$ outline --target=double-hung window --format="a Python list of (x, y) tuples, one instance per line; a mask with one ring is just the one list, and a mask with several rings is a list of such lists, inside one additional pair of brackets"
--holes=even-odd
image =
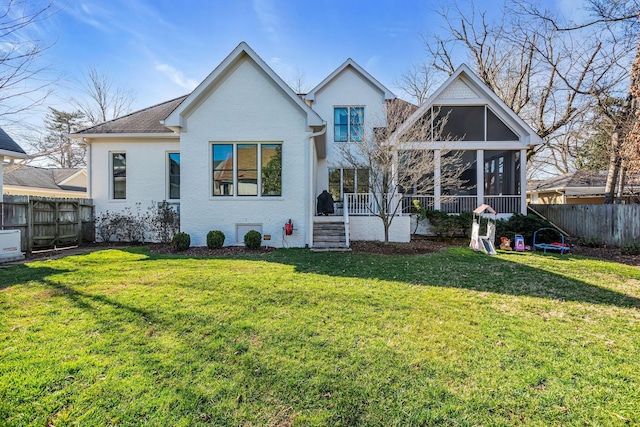
[(364, 111), (364, 107), (353, 107), (334, 107), (334, 141), (339, 142), (357, 142), (362, 141), (363, 137)]
[(111, 169), (112, 181), (112, 199), (126, 199), (126, 153), (120, 152), (122, 153), (111, 153), (111, 163), (112, 171)]
[(213, 183), (212, 196), (256, 196), (265, 197), (282, 195), (282, 144), (266, 143), (247, 143), (235, 144), (225, 143), (221, 144), (213, 143), (212, 148), (212, 176)]

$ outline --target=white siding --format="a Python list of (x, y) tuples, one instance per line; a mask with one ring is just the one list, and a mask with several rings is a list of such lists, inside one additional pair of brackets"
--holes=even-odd
[[(291, 219), (294, 224), (294, 232), (286, 241), (287, 246), (302, 247), (307, 243), (305, 236), (308, 225), (307, 198), (310, 169), (308, 162), (309, 141), (303, 111), (288, 98), (252, 60), (245, 58), (228, 75), (221, 79), (211, 92), (184, 120), (185, 126), (181, 135), (181, 229), (191, 235), (191, 245), (196, 246), (206, 245), (206, 232), (216, 229), (223, 231), (226, 237), (225, 245), (243, 244), (242, 236), (235, 237), (237, 225), (247, 224), (260, 225), (264, 234), (271, 235), (271, 240), (263, 243), (278, 247), (283, 246), (282, 231), (285, 222)], [(211, 147), (211, 143), (272, 142), (282, 143), (282, 197), (212, 197), (212, 162)]]

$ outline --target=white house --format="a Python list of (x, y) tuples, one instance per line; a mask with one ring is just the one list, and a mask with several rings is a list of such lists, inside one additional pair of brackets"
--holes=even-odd
[[(225, 244), (241, 244), (247, 230), (258, 229), (268, 245), (279, 247), (347, 247), (349, 240), (382, 239), (382, 226), (379, 219), (349, 203), (354, 193), (367, 191), (368, 171), (349, 168), (341, 159), (337, 147), (384, 124), (386, 104), (396, 98), (393, 93), (350, 58), (306, 95), (298, 95), (245, 43), (240, 43), (204, 81), (190, 94), (81, 131), (72, 136), (88, 142), (88, 197), (94, 199), (97, 212), (119, 210), (140, 203), (144, 206), (163, 200), (180, 204), (181, 230), (190, 234), (192, 245), (202, 246), (209, 230), (220, 229), (226, 234)], [(481, 166), (476, 173), (478, 183), (489, 179), (490, 184), (479, 185), (470, 208), (492, 198), (505, 196), (505, 208), (522, 211), (525, 205), (524, 176), (526, 147), (539, 142), (534, 133), (463, 65), (430, 99), (429, 105), (447, 105), (456, 110), (451, 117), (462, 117), (470, 110), (473, 121), (463, 121), (463, 131), (470, 135), (467, 126), (482, 126), (482, 138), (456, 141)], [(339, 216), (316, 217), (316, 196), (328, 189), (340, 203)], [(410, 216), (404, 213), (393, 221), (391, 239), (397, 241), (408, 241), (410, 237)], [(434, 194), (418, 196), (431, 197), (433, 206), (439, 207), (439, 189)], [(425, 104), (409, 119), (416, 121), (429, 106)], [(419, 141), (437, 152), (438, 141)], [(293, 234), (285, 234), (285, 225), (291, 219)]]

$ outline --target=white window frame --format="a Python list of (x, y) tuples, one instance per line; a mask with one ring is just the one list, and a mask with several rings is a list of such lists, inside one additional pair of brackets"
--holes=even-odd
[[(351, 108), (362, 108), (363, 112), (362, 121), (359, 125), (362, 127), (362, 131), (361, 140), (365, 138), (365, 122), (364, 118), (365, 112), (365, 105), (333, 105), (333, 127), (334, 129), (333, 134), (333, 138), (334, 142), (339, 143), (344, 143), (361, 142), (359, 141), (354, 141), (351, 137)], [(347, 108), (347, 141), (339, 141), (335, 139), (335, 125), (336, 127), (335, 118), (335, 110), (339, 108)]]
[[(173, 201), (179, 201), (181, 197), (177, 198), (171, 198), (171, 190), (170, 192), (171, 181), (170, 166), (171, 168), (170, 154), (176, 154), (180, 155), (180, 161), (181, 159), (181, 154), (179, 150), (169, 150), (165, 152), (165, 159), (166, 163), (165, 170), (165, 184), (166, 200), (168, 201), (172, 200)], [(181, 161), (180, 163), (180, 181), (182, 181), (181, 177), (182, 173)]]
[(123, 202), (127, 200), (127, 195), (128, 191), (127, 180), (125, 176), (125, 198), (115, 198), (115, 187), (114, 182), (115, 178), (114, 173), (114, 165), (113, 161), (114, 155), (119, 154), (125, 154), (125, 173), (128, 167), (127, 162), (127, 152), (124, 150), (117, 150), (115, 151), (109, 151), (109, 156), (108, 160), (109, 166), (109, 186), (108, 184), (109, 192), (109, 200), (116, 202)]

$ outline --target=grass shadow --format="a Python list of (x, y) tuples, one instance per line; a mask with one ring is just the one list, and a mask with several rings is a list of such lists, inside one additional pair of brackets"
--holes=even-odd
[[(640, 308), (640, 299), (633, 296), (570, 277), (559, 272), (553, 272), (516, 262), (517, 258), (507, 259), (492, 257), (473, 251), (467, 248), (455, 247), (441, 252), (415, 256), (397, 256), (351, 253), (314, 253), (302, 250), (287, 250), (277, 251), (265, 258), (269, 261), (293, 265), (298, 272), (321, 274), (330, 276), (397, 281), (418, 285), (465, 289), (516, 296), (527, 296), (565, 301), (570, 301), (610, 305), (626, 308)], [(584, 258), (567, 255), (543, 255), (551, 263), (562, 262), (573, 263)], [(639, 271), (636, 280), (640, 280)]]
[(42, 266), (36, 266), (25, 264), (19, 264), (0, 268), (0, 292), (2, 290), (16, 285), (23, 284), (33, 281), (42, 283), (46, 283), (46, 278), (52, 275), (70, 272), (70, 270), (64, 269), (58, 269)]

